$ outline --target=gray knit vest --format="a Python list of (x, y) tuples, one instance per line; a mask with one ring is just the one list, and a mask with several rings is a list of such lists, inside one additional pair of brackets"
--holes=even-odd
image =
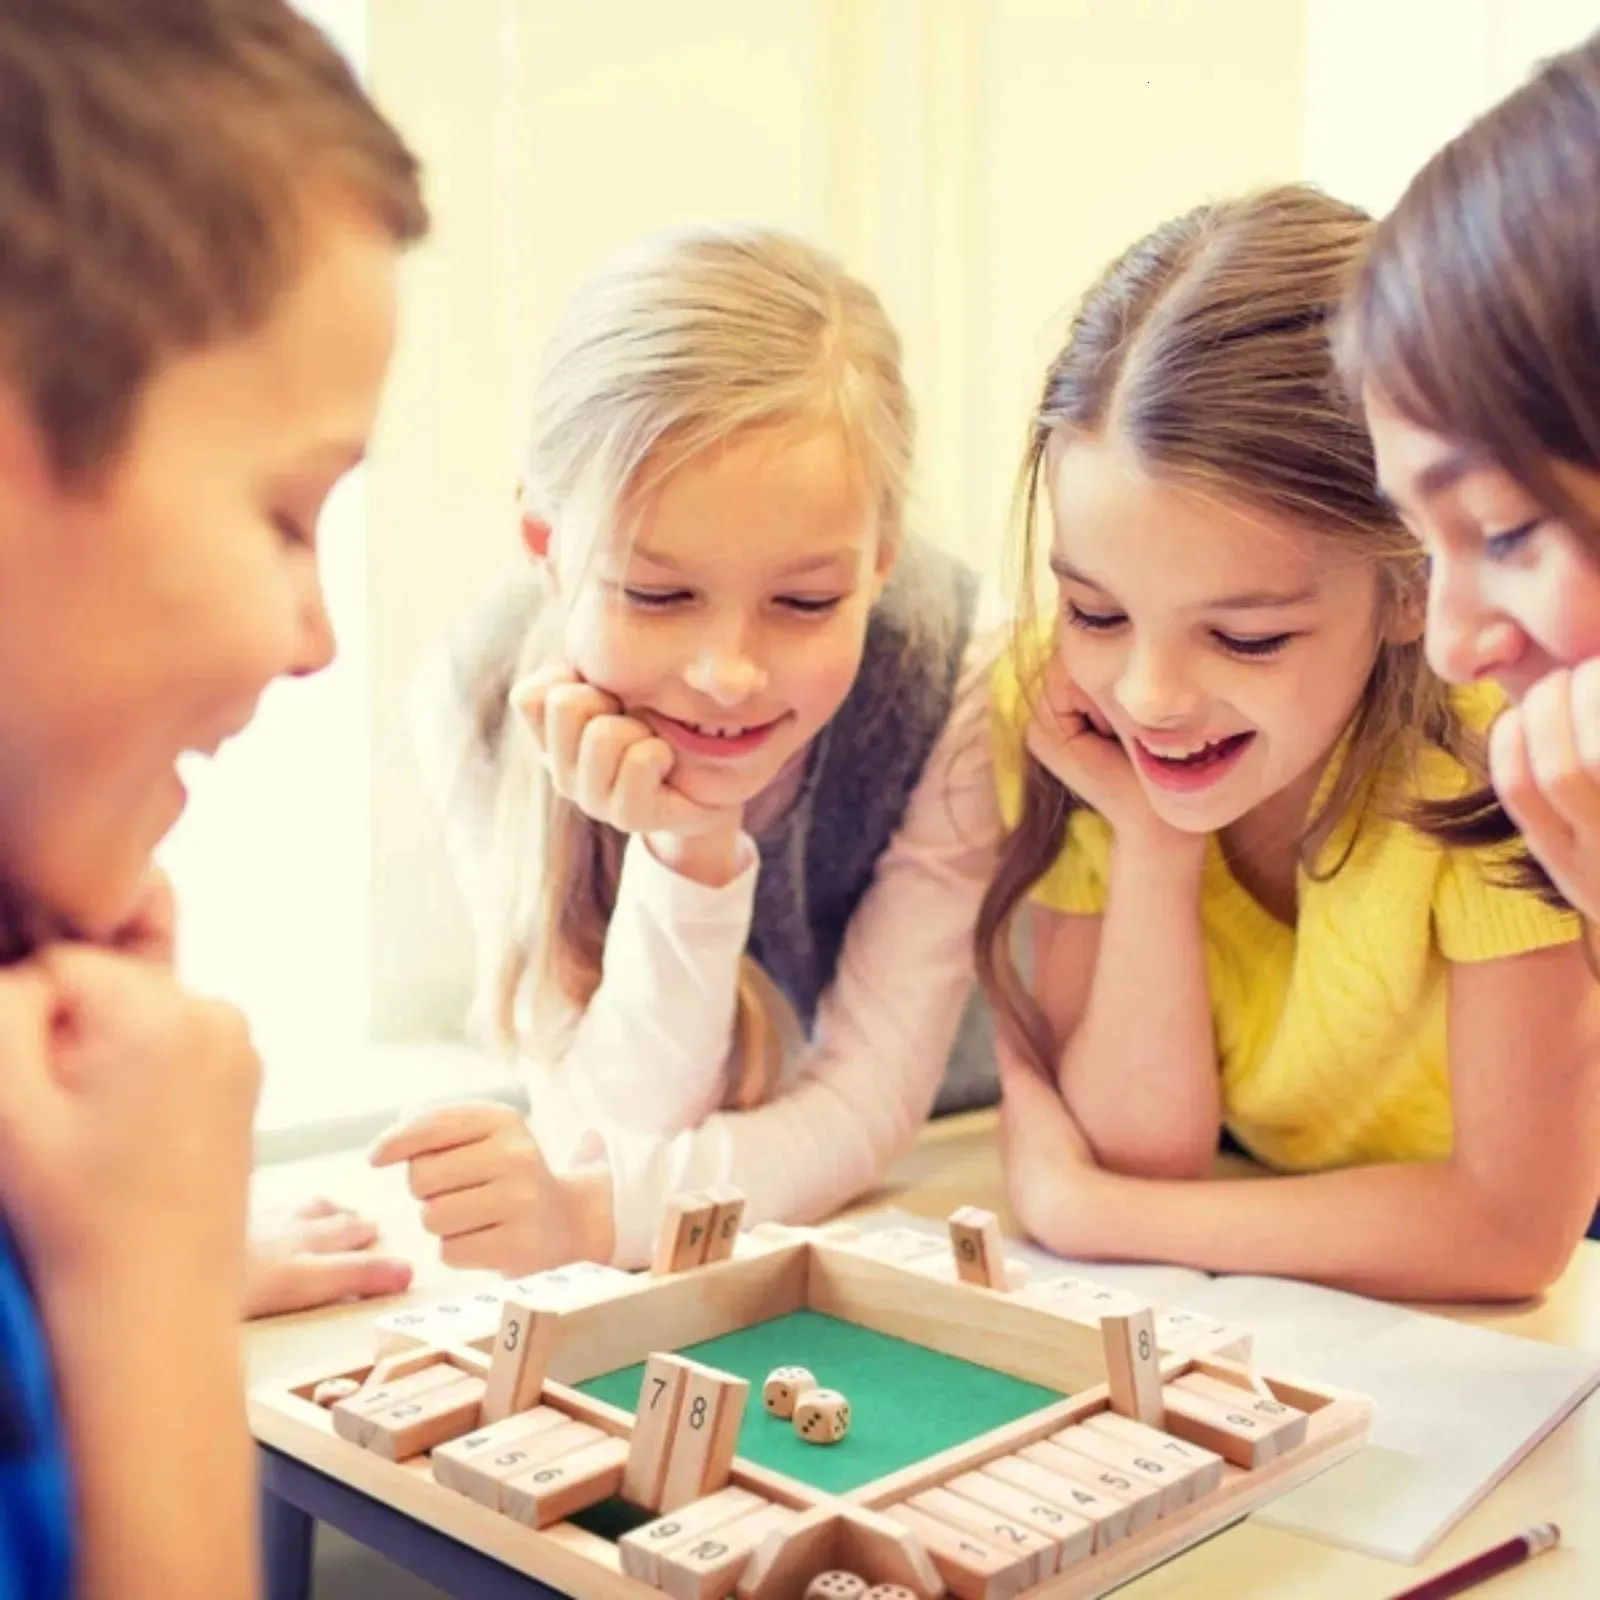
[[(808, 1036), (813, 1030), (819, 997), (834, 978), (845, 931), (872, 882), (877, 865), (898, 827), (949, 716), (961, 662), (970, 637), (977, 585), (971, 571), (925, 543), (908, 541), (869, 621), (861, 667), (847, 699), (813, 745), (802, 790), (787, 814), (756, 840), (761, 855), (749, 952), (788, 1000)], [(980, 1006), (970, 1003), (934, 1110), (937, 1114), (993, 1102), (997, 1095), (991, 1034)]]
[[(971, 570), (923, 542), (908, 540), (870, 617), (861, 666), (847, 699), (812, 745), (802, 786), (789, 810), (757, 839), (760, 863), (748, 951), (791, 1005), (807, 1037), (813, 1033), (819, 999), (835, 976), (844, 935), (898, 826), (950, 713), (959, 672), (971, 633), (977, 582)], [(465, 689), (485, 672), (510, 678), (514, 657), (539, 602), (537, 586), (525, 582), (497, 593), (466, 630), (467, 649), (455, 649), (457, 682)], [(936, 1115), (997, 1101), (991, 1020), (973, 989), (934, 1110)], [(498, 743), (499, 726), (483, 730), (491, 748)]]

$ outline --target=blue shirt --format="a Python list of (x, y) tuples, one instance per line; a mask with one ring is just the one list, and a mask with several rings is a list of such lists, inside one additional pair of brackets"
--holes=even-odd
[(8, 1230), (0, 1222), (0, 1600), (68, 1600), (72, 1567), (72, 1495), (62, 1428), (47, 1345), (24, 1270)]

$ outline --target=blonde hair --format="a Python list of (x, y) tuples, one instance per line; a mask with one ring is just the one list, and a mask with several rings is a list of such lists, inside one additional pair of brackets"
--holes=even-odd
[[(1023, 686), (1031, 704), (1041, 667), (1032, 610), (1040, 481), (1052, 437), (1115, 435), (1153, 475), (1263, 509), (1375, 564), (1385, 620), (1421, 600), (1424, 581), (1421, 554), (1378, 491), (1370, 439), (1338, 388), (1328, 330), (1344, 286), (1371, 232), (1366, 214), (1306, 186), (1284, 186), (1233, 202), (1202, 206), (1158, 228), (1115, 260), (1081, 303), (1064, 348), (1050, 366), (1032, 421), (1018, 488), (1017, 538), (1022, 578), (1018, 658), (1031, 664)], [(1392, 746), (1416, 754), (1424, 742), (1451, 754), (1476, 774), (1483, 754), (1416, 642), (1381, 642), (1348, 735), (1349, 745), (1337, 779), (1299, 843), (1309, 871), (1331, 877), (1349, 852), (1324, 869), (1316, 857), (1343, 816), (1360, 816), (1373, 797), (1371, 778)], [(980, 979), (1008, 1039), (1036, 1068), (1053, 1077), (1054, 1040), (1011, 952), (1014, 917), (1029, 891), (1060, 854), (1076, 799), (1038, 761), (1026, 756), (1021, 816), (1007, 837), (977, 922), (976, 957)], [(1430, 832), (1440, 831), (1426, 805), (1401, 806), (1403, 818)]]
[[(829, 256), (789, 234), (764, 227), (701, 227), (657, 233), (612, 259), (568, 300), (546, 345), (535, 386), (525, 488), (527, 509), (554, 528), (561, 547), (588, 562), (609, 538), (626, 537), (625, 512), (685, 464), (747, 429), (793, 424), (834, 427), (879, 510), (878, 535), (893, 548), (901, 538), (915, 427), (896, 334), (876, 296)], [(572, 584), (553, 594), (548, 584), (509, 675), (502, 669), (482, 685), (478, 706), (479, 733), (499, 754), (489, 881), (493, 895), (483, 998), (495, 1028), (504, 1041), (546, 1048), (591, 998), (600, 980), (606, 931), (615, 901), (625, 837), (554, 794), (519, 717), (507, 711), (509, 684), (556, 651)], [(763, 1099), (772, 1081), (776, 1035), (770, 1017), (771, 984), (745, 959), (734, 1034), (739, 1077), (730, 1101), (743, 1107)], [(518, 999), (532, 978), (532, 1037), (519, 1037)]]

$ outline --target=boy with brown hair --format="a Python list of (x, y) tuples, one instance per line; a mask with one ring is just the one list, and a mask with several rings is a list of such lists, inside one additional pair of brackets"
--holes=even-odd
[(427, 228), (416, 163), (321, 34), (280, 0), (0, 0), (0, 949), (0, 1380), (0, 1596), (233, 1597), (254, 1591), (253, 1470), (236, 1350), (257, 1060), (235, 1012), (185, 995), (166, 966), (141, 957), (121, 937), (149, 889), (152, 851), (184, 807), (176, 760), (240, 732), (273, 679), (319, 671), (334, 651), (316, 574), (315, 527), (326, 495), (364, 450), (393, 341), (396, 256)]

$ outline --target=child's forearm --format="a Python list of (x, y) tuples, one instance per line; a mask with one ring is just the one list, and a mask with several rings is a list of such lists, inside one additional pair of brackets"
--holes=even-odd
[(1180, 1182), (1131, 1179), (1104, 1172), (1083, 1174), (1085, 1184), (1025, 1221), (1044, 1243), (1068, 1256), (1173, 1261), (1212, 1271), (1305, 1278), (1376, 1297), (1399, 1299), (1517, 1299), (1540, 1292), (1560, 1274), (1585, 1229), (1587, 1208), (1530, 1193), (1516, 1208), (1486, 1191), (1457, 1166), (1448, 1163), (1369, 1166), (1308, 1175)]
[(1063, 1053), (1059, 1078), (1064, 1098), (1102, 1165), (1114, 1171), (1153, 1177), (1192, 1177), (1208, 1172), (1215, 1155), (1221, 1117), (1218, 1076), (1199, 902), (1203, 840), (1189, 853), (1161, 857), (1129, 850), (1114, 853), (1094, 975), (1087, 1006)]
[(80, 1537), (76, 1593), (86, 1600), (169, 1600), (175, 1596), (204, 1595), (209, 1600), (242, 1600), (257, 1593), (254, 1457), (245, 1411), (239, 1344), (238, 1285), (210, 1285), (198, 1296), (171, 1284), (145, 1281), (117, 1291), (60, 1296), (46, 1309), (75, 1484)]

